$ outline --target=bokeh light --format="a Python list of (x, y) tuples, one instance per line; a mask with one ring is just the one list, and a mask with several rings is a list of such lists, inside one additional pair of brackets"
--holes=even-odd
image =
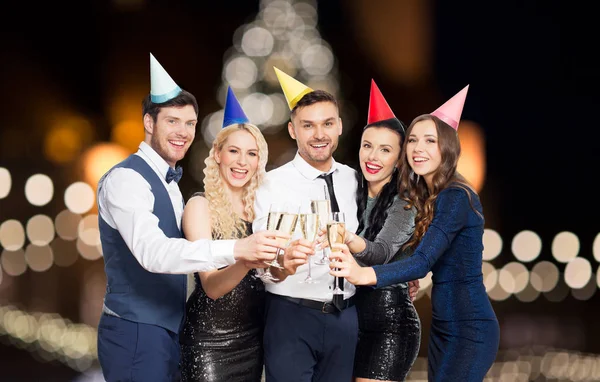
[(577, 236), (571, 232), (564, 231), (557, 234), (553, 240), (551, 250), (553, 255), (556, 260), (562, 263), (567, 263), (573, 259), (577, 256), (579, 252), (580, 246), (579, 240)]
[(472, 121), (464, 120), (460, 122), (460, 126), (458, 133), (461, 145), (461, 155), (458, 162), (457, 169), (473, 186), (477, 192), (481, 191), (485, 181), (486, 167), (485, 139), (482, 128), (476, 123)]
[(498, 277), (499, 275), (497, 269), (490, 263), (484, 261), (482, 264), (482, 268), (483, 280), (485, 287), (486, 291), (490, 291), (497, 285), (498, 281)]
[(78, 214), (76, 214), (67, 209), (65, 209), (58, 214), (55, 219), (55, 225), (56, 231), (58, 236), (65, 240), (75, 240), (78, 236), (78, 227), (80, 222), (83, 218)]
[(18, 276), (24, 273), (27, 269), (27, 265), (25, 259), (25, 255), (23, 249), (19, 249), (15, 251), (4, 249), (0, 257), (0, 263), (5, 273), (11, 276)]
[(600, 233), (598, 234), (597, 234), (593, 242), (592, 248), (592, 252), (594, 257), (596, 260), (596, 261), (600, 262)]
[(71, 240), (65, 240), (59, 237), (55, 238), (51, 244), (52, 251), (54, 256), (54, 262), (57, 266), (62, 267), (67, 267), (73, 265), (77, 260), (79, 256), (75, 243)]
[(0, 226), (0, 245), (4, 248), (10, 251), (16, 251), (22, 248), (25, 242), (25, 231), (20, 221), (14, 219), (10, 219), (3, 222)]
[(137, 151), (139, 145), (145, 138), (144, 128), (141, 119), (127, 119), (119, 122), (114, 126), (111, 132), (111, 141), (131, 152)]
[(587, 284), (592, 276), (592, 270), (590, 262), (586, 259), (581, 257), (576, 257), (567, 263), (564, 273), (565, 283), (571, 288), (577, 289), (582, 288)]
[(74, 161), (80, 154), (84, 147), (92, 141), (94, 129), (88, 120), (80, 116), (69, 115), (58, 117), (46, 134), (44, 141), (44, 154), (47, 159), (57, 164), (62, 164)]
[(101, 258), (102, 256), (100, 245), (93, 246), (87, 244), (79, 237), (76, 242), (76, 247), (79, 253), (84, 259), (93, 261)]
[(90, 214), (83, 218), (80, 222), (78, 226), (78, 235), (81, 240), (86, 244), (90, 246), (96, 246), (100, 244), (99, 225), (98, 219), (98, 215), (94, 214)]
[(10, 172), (6, 168), (2, 167), (0, 167), (0, 199), (2, 199), (6, 197), (10, 193), (12, 182), (12, 180)]
[(555, 288), (558, 282), (560, 277), (560, 273), (558, 267), (554, 264), (548, 261), (542, 261), (535, 264), (531, 271), (530, 281), (533, 287), (537, 290), (541, 292), (548, 292)]
[(32, 217), (28, 220), (26, 227), (26, 232), (30, 242), (38, 246), (42, 246), (47, 245), (54, 239), (55, 233), (55, 229), (54, 224), (51, 218), (45, 215), (40, 214)]
[(529, 262), (537, 258), (541, 251), (542, 247), (542, 243), (541, 239), (538, 234), (529, 230), (525, 230), (518, 233), (513, 239), (511, 247), (513, 253), (515, 257), (522, 262)]
[(588, 300), (593, 297), (597, 290), (597, 283), (595, 278), (590, 277), (589, 281), (581, 288), (577, 289), (571, 289), (571, 294), (576, 300), (584, 301)]
[(502, 252), (503, 242), (501, 236), (494, 230), (486, 228), (483, 234), (483, 243), (484, 247), (483, 254), (483, 261), (489, 261), (494, 259)]
[(39, 246), (33, 244), (29, 244), (26, 249), (25, 254), (25, 260), (31, 270), (38, 272), (43, 272), (47, 270), (52, 266), (53, 262), (53, 255), (52, 250), (49, 245)]
[(53, 196), (54, 192), (54, 186), (51, 178), (44, 174), (35, 174), (28, 178), (25, 185), (25, 195), (27, 199), (32, 205), (37, 206), (43, 206), (50, 202)]
[(97, 187), (98, 182), (103, 175), (114, 166), (126, 158), (130, 153), (123, 147), (113, 143), (99, 143), (88, 150), (83, 154), (82, 159), (85, 182), (95, 188)]
[(248, 29), (243, 35), (241, 43), (241, 47), (244, 53), (249, 56), (258, 56), (260, 57), (269, 55), (273, 49), (274, 43), (274, 39), (271, 33), (265, 28), (255, 26)]
[(65, 205), (70, 211), (76, 214), (83, 214), (89, 211), (94, 206), (95, 198), (94, 190), (91, 186), (84, 182), (75, 182), (67, 187), (64, 196)]
[(529, 281), (529, 273), (526, 267), (522, 263), (516, 262), (510, 262), (503, 267), (499, 272), (498, 278), (498, 282), (503, 289), (507, 292), (512, 294), (521, 292), (527, 285)]

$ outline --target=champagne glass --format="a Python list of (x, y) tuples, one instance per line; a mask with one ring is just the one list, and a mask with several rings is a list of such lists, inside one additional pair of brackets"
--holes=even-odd
[[(332, 248), (333, 244), (344, 244), (345, 240), (346, 231), (345, 222), (345, 216), (343, 212), (332, 212), (330, 221), (327, 224), (327, 237), (330, 244), (330, 248), (332, 252), (338, 252), (341, 250)], [(342, 295), (344, 294), (343, 290), (339, 287), (339, 282), (337, 277), (335, 277), (333, 293), (335, 295)]]
[[(276, 230), (280, 217), (283, 214), (284, 208), (283, 204), (272, 203), (269, 211), (266, 230)], [(275, 258), (271, 261), (264, 261), (269, 266), (264, 273), (260, 275), (260, 278), (264, 280), (277, 281), (279, 280), (271, 274), (270, 267), (273, 266), (279, 268), (281, 267), (277, 261), (277, 256), (279, 251), (279, 247), (276, 252)]]
[[(319, 223), (319, 214), (311, 212), (310, 213), (306, 213), (302, 213), (298, 215), (298, 221), (300, 225), (302, 236), (307, 240), (313, 242), (316, 238), (320, 226)], [(313, 279), (311, 275), (311, 256), (308, 256), (308, 274), (306, 278), (299, 283), (303, 283), (312, 284), (319, 283), (319, 281)]]
[[(298, 208), (293, 204), (280, 204), (275, 203), (271, 205), (267, 221), (267, 230), (278, 230), (291, 236), (294, 231), (296, 226), (298, 215)], [(286, 247), (288, 241), (285, 239), (277, 238), (279, 245), (275, 258), (273, 260), (266, 262), (267, 265), (282, 269), (284, 268), (277, 262), (277, 256), (281, 254), (282, 249)]]
[[(311, 201), (311, 209), (312, 213), (316, 213), (319, 218), (319, 229), (325, 228), (330, 216), (331, 210), (331, 205), (329, 199), (318, 199)], [(320, 258), (315, 260), (314, 263), (319, 265), (323, 265), (328, 263), (328, 258), (326, 254), (325, 249), (319, 245), (319, 249), (321, 252)]]

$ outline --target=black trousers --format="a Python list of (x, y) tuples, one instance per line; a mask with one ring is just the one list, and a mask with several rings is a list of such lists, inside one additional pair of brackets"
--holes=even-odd
[(264, 334), (264, 345), (266, 382), (348, 382), (352, 380), (354, 357), (358, 334), (358, 322), (356, 310), (354, 306), (347, 308), (340, 312), (330, 313), (324, 313), (319, 310), (296, 304), (274, 294), (267, 293), (266, 304), (266, 320)]

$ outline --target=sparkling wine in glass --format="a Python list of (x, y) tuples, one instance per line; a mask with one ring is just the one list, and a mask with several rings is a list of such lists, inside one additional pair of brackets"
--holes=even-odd
[[(307, 240), (313, 242), (316, 238), (320, 227), (319, 222), (319, 215), (315, 213), (303, 213), (298, 215), (298, 221), (300, 225), (302, 236)], [(314, 283), (318, 283), (319, 281), (313, 279), (311, 275), (311, 256), (309, 256), (308, 261), (308, 276), (300, 283), (306, 283), (310, 284)]]
[[(325, 228), (330, 216), (331, 212), (331, 205), (329, 199), (321, 199), (317, 200), (311, 200), (311, 212), (317, 214), (319, 218), (319, 229)], [(321, 257), (315, 260), (315, 264), (323, 265), (328, 263), (328, 258), (325, 252), (325, 249), (318, 247), (321, 252)]]
[[(327, 237), (329, 241), (331, 251), (336, 253), (340, 249), (334, 249), (332, 244), (344, 244), (345, 240), (346, 231), (344, 214), (341, 212), (332, 212), (330, 221), (327, 224)], [(339, 286), (339, 282), (337, 276), (334, 283), (335, 285), (333, 292), (334, 295), (344, 294), (343, 290)]]
[[(272, 203), (270, 207), (269, 213), (267, 219), (267, 230), (276, 230), (278, 226), (280, 218), (284, 210), (284, 206), (276, 203)], [(274, 258), (272, 261), (264, 261), (269, 266), (264, 273), (260, 276), (263, 280), (278, 281), (278, 279), (271, 273), (270, 268), (271, 266), (281, 268), (280, 264), (277, 261), (277, 257), (279, 252), (278, 248)]]

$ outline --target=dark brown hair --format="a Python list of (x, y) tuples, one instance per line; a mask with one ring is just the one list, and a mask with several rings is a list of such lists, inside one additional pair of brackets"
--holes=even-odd
[[(433, 219), (435, 202), (440, 192), (450, 186), (464, 189), (469, 197), (473, 210), (480, 214), (472, 205), (471, 192), (475, 192), (471, 186), (462, 175), (457, 172), (457, 166), (461, 151), (460, 143), (457, 131), (437, 117), (430, 114), (425, 114), (417, 117), (412, 121), (406, 132), (406, 139), (403, 145), (400, 163), (400, 172), (398, 180), (398, 188), (399, 196), (408, 203), (407, 208), (414, 206), (417, 212), (415, 219), (415, 230), (412, 238), (405, 244), (404, 248), (415, 247), (419, 243), (426, 232)], [(425, 181), (415, 176), (407, 160), (406, 147), (415, 124), (425, 120), (431, 120), (435, 123), (438, 139), (438, 144), (441, 155), (441, 162), (432, 179), (432, 189), (430, 193)]]
[(173, 98), (163, 103), (156, 103), (152, 102), (149, 94), (143, 99), (142, 104), (142, 118), (145, 114), (149, 114), (152, 118), (155, 123), (156, 119), (161, 109), (167, 107), (183, 107), (189, 105), (193, 106), (197, 117), (198, 116), (199, 110), (198, 104), (196, 99), (194, 95), (184, 90), (182, 90), (180, 94)]

